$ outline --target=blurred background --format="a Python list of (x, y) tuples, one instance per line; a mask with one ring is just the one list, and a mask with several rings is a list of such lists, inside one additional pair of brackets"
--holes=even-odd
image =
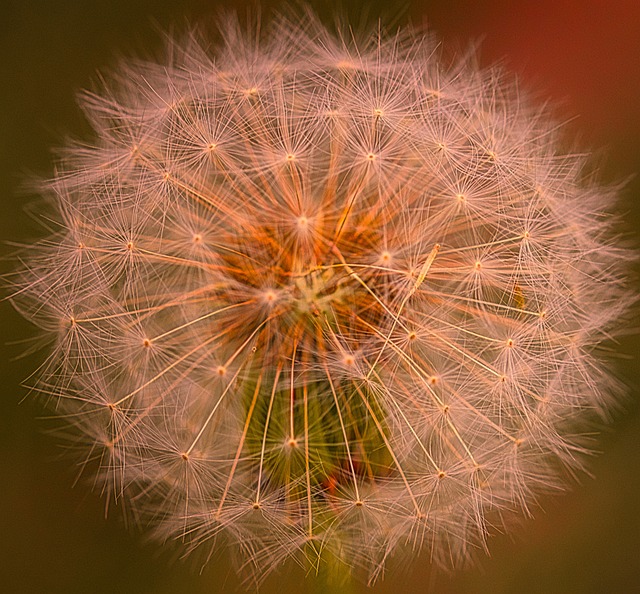
[[(104, 502), (84, 482), (72, 487), (76, 472), (69, 460), (60, 457), (59, 445), (44, 433), (45, 423), (37, 418), (42, 412), (25, 399), (26, 390), (19, 386), (40, 359), (36, 356), (18, 359), (33, 331), (5, 302), (0, 305), (0, 591), (9, 594), (162, 594), (243, 592), (224, 551), (203, 570), (192, 562), (174, 561), (170, 552), (146, 543), (142, 536), (124, 528), (117, 508), (104, 519)], [(465, 48), (470, 41), (480, 41), (481, 64), (487, 65), (501, 59), (521, 80), (525, 87), (558, 103), (559, 117), (568, 120), (567, 133), (581, 139), (581, 144), (603, 155), (601, 169), (604, 180), (628, 180), (621, 205), (630, 234), (640, 230), (640, 3), (636, 0), (471, 0), (362, 2), (340, 4), (355, 19), (363, 11), (430, 26), (449, 48)], [(0, 239), (25, 242), (42, 235), (42, 230), (24, 208), (32, 200), (19, 189), (30, 173), (51, 174), (51, 148), (60, 145), (65, 133), (86, 134), (88, 130), (75, 104), (75, 93), (93, 81), (96, 69), (114, 65), (119, 54), (136, 55), (162, 46), (158, 29), (212, 17), (220, 6), (244, 6), (243, 1), (193, 0), (1, 0), (0, 15)], [(583, 476), (568, 494), (542, 501), (544, 509), (512, 535), (498, 535), (490, 540), (491, 554), (474, 570), (452, 574), (432, 571), (427, 557), (392, 563), (384, 580), (371, 589), (359, 588), (373, 594), (395, 592), (525, 594), (626, 594), (640, 591), (640, 339), (632, 336), (621, 343), (620, 374), (630, 387), (631, 396), (610, 427), (603, 428), (591, 469), (595, 478)], [(298, 568), (269, 577), (260, 591), (266, 594), (311, 591), (312, 584)], [(337, 3), (310, 2), (326, 18)], [(267, 13), (277, 2), (253, 2)], [(2, 261), (2, 272), (11, 269), (11, 262)]]

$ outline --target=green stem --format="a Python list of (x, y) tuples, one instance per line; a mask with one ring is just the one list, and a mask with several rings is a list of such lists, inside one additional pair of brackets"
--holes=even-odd
[(318, 569), (317, 575), (310, 577), (314, 582), (309, 590), (315, 594), (357, 594), (358, 590), (350, 566), (341, 559), (331, 552), (324, 551)]

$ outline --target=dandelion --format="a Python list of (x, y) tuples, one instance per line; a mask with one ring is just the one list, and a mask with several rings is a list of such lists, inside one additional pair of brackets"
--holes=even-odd
[(164, 62), (123, 62), (97, 92), (84, 92), (81, 103), (96, 135), (91, 143), (68, 143), (54, 177), (41, 185), (58, 209), (57, 232), (28, 250), (23, 268), (12, 278), (14, 305), (48, 335), (53, 346), (34, 386), (64, 420), (84, 466), (95, 467), (105, 495), (120, 503), (160, 540), (182, 540), (187, 550), (214, 548), (220, 539), (238, 546), (242, 565), (259, 577), (291, 557), (313, 571), (364, 569), (374, 581), (395, 551), (426, 549), (435, 565), (464, 565), (511, 512), (528, 514), (540, 494), (563, 487), (566, 475), (581, 469), (585, 444), (579, 435), (595, 413), (607, 417), (618, 386), (596, 349), (618, 331), (631, 299), (622, 264), (630, 255), (613, 244), (609, 211), (617, 192), (590, 176), (587, 157), (563, 151), (557, 125), (546, 108), (538, 108), (496, 68), (481, 69), (470, 59), (445, 61), (433, 38), (413, 31), (361, 35), (329, 33), (310, 12), (300, 21), (277, 19), (265, 35), (243, 30), (232, 17), (220, 24), (221, 44), (213, 50), (197, 33), (170, 45)]

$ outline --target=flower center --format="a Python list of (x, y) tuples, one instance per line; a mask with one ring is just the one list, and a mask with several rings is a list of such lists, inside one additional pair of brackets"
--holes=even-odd
[(315, 316), (328, 313), (333, 305), (342, 302), (347, 292), (343, 276), (336, 274), (333, 268), (320, 267), (312, 270), (300, 276), (295, 278), (293, 286), (293, 296), (296, 309), (302, 313), (310, 313)]

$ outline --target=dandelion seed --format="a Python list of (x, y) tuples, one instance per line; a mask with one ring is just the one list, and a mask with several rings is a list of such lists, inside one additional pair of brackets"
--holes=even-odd
[(93, 145), (70, 145), (55, 176), (42, 189), (56, 200), (60, 224), (58, 232), (31, 249), (13, 280), (15, 306), (55, 340), (37, 386), (67, 418), (89, 461), (102, 460), (99, 477), (108, 493), (127, 502), (161, 539), (182, 539), (189, 550), (214, 546), (221, 537), (236, 545), (261, 577), (289, 556), (314, 569), (333, 562), (378, 576), (394, 551), (428, 548), (434, 564), (464, 564), (511, 511), (527, 512), (539, 493), (563, 486), (563, 471), (581, 469), (584, 449), (576, 435), (595, 412), (607, 416), (618, 386), (596, 348), (620, 332), (633, 297), (624, 279), (629, 252), (614, 245), (611, 218), (605, 215), (616, 194), (587, 175), (585, 156), (561, 152), (554, 120), (495, 68), (481, 69), (472, 61), (446, 66), (432, 38), (410, 31), (391, 36), (378, 32), (354, 41), (352, 34), (332, 35), (309, 13), (302, 22), (276, 21), (270, 32), (245, 31), (231, 18), (221, 26), (222, 46), (212, 50), (206, 41), (173, 42), (166, 63), (124, 62), (110, 87), (83, 96), (83, 106), (96, 133)]

